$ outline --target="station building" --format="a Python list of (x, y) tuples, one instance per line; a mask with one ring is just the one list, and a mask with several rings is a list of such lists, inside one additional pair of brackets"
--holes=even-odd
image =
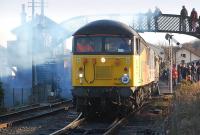
[(5, 107), (9, 107), (28, 104), (33, 103), (37, 103), (46, 102), (50, 100), (54, 100), (62, 98), (70, 98), (71, 94), (71, 86), (70, 69), (71, 71), (70, 63), (71, 55), (70, 51), (64, 51), (66, 31), (63, 27), (44, 15), (37, 15), (30, 21), (26, 22), (24, 17), (21, 25), (13, 30), (12, 29), (12, 33), (16, 36), (16, 40), (10, 41), (7, 42), (6, 57), (8, 65), (7, 66), (10, 71), (6, 78), (8, 79), (3, 83), (8, 85), (4, 86), (4, 90), (5, 88), (4, 105)]

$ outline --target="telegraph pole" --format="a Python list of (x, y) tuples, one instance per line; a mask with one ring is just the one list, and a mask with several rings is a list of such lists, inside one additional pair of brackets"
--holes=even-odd
[[(31, 35), (32, 37), (30, 45), (32, 56), (31, 55), (32, 65), (32, 85), (33, 93), (32, 93), (35, 97), (36, 95), (38, 102), (39, 100), (39, 93), (38, 95), (36, 94), (34, 95), (34, 92), (35, 94), (38, 88), (36, 86), (38, 85), (37, 74), (37, 70), (36, 65), (37, 67), (36, 55), (35, 57), (36, 53), (36, 50), (34, 48), (35, 44), (35, 40), (37, 40), (37, 36), (38, 36), (36, 32), (38, 31), (34, 30), (38, 27), (34, 25), (35, 16), (36, 10), (37, 7), (41, 8), (40, 12), (40, 16), (38, 17), (44, 18), (44, 7), (45, 5), (44, 0), (40, 0), (40, 2), (35, 0), (30, 0), (28, 3), (28, 7), (31, 8), (32, 12), (32, 17), (31, 15), (32, 23), (32, 31)], [(44, 23), (42, 22), (44, 21), (40, 22), (40, 23)], [(39, 31), (42, 32), (42, 30)]]
[(41, 16), (44, 16), (44, 0), (41, 0)]
[(32, 20), (33, 20), (35, 16), (35, 12), (36, 10), (34, 9), (38, 8), (41, 8), (40, 15), (43, 16), (44, 16), (44, 10), (45, 4), (44, 0), (40, 0), (40, 2), (36, 2), (35, 0), (31, 0), (31, 2), (28, 2), (28, 7), (31, 7), (32, 11)]
[[(31, 16), (33, 21), (35, 14), (35, 0), (30, 1), (32, 2), (28, 2), (28, 7), (31, 7), (32, 9), (32, 16)], [(29, 5), (30, 4), (32, 5)]]
[(36, 79), (36, 70), (34, 58), (34, 49), (33, 49), (35, 38), (34, 40), (35, 36), (35, 32), (33, 22), (34, 22), (35, 12), (35, 0), (31, 0), (31, 2), (28, 2), (28, 7), (31, 8), (32, 12), (32, 16), (31, 17), (32, 20), (31, 25), (32, 23), (31, 28), (32, 26), (31, 31), (32, 29), (31, 36), (31, 44), (30, 42), (31, 47), (30, 45), (31, 51), (31, 59), (32, 63), (31, 61), (32, 65), (32, 93), (34, 97), (35, 95), (34, 96), (35, 91)]
[(35, 2), (36, 1), (32, 0), (32, 21), (34, 19), (35, 11)]

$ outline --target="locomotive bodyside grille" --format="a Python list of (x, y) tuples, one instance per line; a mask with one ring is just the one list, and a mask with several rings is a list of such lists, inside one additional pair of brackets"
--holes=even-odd
[(96, 66), (96, 70), (95, 75), (96, 79), (98, 79), (101, 80), (99, 79), (103, 80), (112, 79), (112, 67), (110, 66)]

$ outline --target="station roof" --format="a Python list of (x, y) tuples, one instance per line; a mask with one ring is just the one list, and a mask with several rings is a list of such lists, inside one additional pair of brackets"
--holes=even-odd
[(100, 34), (104, 35), (102, 34), (115, 35), (119, 35), (128, 36), (130, 37), (134, 35), (138, 35), (133, 29), (125, 24), (124, 24), (120, 22), (109, 20), (97, 20), (99, 21), (95, 21), (88, 24), (82, 27), (73, 34), (74, 35), (93, 35), (97, 34), (96, 35)]

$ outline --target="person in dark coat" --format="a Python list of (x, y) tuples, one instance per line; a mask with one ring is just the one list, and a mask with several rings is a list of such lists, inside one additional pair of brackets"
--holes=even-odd
[(158, 17), (162, 14), (161, 10), (157, 7), (155, 7), (154, 15), (155, 29), (157, 32), (158, 28)]
[(187, 69), (184, 63), (181, 70), (182, 79), (185, 79), (186, 81), (187, 73)]
[(168, 83), (169, 74), (168, 69), (164, 69), (163, 74), (163, 79), (166, 83), (167, 85)]
[(149, 31), (153, 30), (151, 28), (151, 20), (153, 20), (152, 17), (153, 19), (153, 14), (150, 8), (146, 14), (147, 16), (147, 26)]
[(181, 82), (182, 78), (181, 71), (182, 66), (180, 64), (177, 66), (178, 78), (178, 83)]
[(184, 7), (186, 6), (182, 6), (182, 9), (180, 13), (180, 21), (179, 30), (182, 31), (186, 31), (186, 19), (188, 15), (188, 12), (186, 8)]
[(192, 63), (191, 67), (192, 75), (191, 73), (192, 81), (196, 82), (196, 68), (194, 64), (195, 63)]
[(191, 30), (192, 32), (196, 32), (196, 27), (198, 26), (196, 26), (198, 18), (197, 12), (196, 11), (194, 7), (193, 9), (190, 16), (190, 24)]

